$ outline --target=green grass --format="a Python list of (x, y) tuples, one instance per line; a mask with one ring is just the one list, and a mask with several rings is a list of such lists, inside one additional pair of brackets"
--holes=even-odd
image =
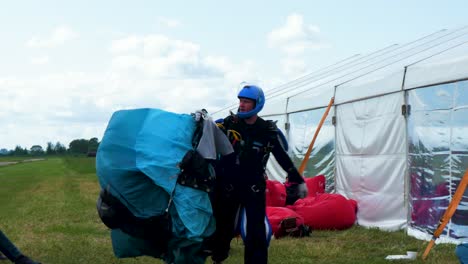
[(32, 157), (26, 156), (0, 156), (0, 162), (19, 162), (26, 159), (30, 159)]
[[(125, 259), (118, 259), (113, 255), (109, 231), (100, 221), (96, 212), (95, 203), (99, 190), (94, 168), (95, 158), (77, 157), (53, 157), (42, 161), (22, 163), (0, 167), (0, 227), (24, 253), (47, 264), (91, 263), (95, 264), (122, 263), (163, 263), (159, 260), (148, 257)], [(269, 263), (407, 263), (411, 261), (389, 261), (384, 259), (388, 255), (405, 254), (408, 249), (418, 249), (418, 259), (410, 263), (458, 263), (454, 253), (455, 246), (451, 244), (436, 245), (432, 250), (427, 261), (423, 262), (420, 258), (427, 243), (407, 236), (404, 231), (394, 232), (383, 232), (376, 229), (367, 229), (357, 226), (343, 231), (312, 231), (311, 236), (299, 239), (287, 238), (272, 240), (269, 252)], [(243, 263), (243, 247), (241, 239), (233, 239), (231, 255), (226, 264)]]

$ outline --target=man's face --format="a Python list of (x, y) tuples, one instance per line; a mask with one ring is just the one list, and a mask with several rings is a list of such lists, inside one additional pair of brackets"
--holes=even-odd
[(254, 110), (255, 102), (255, 101), (251, 99), (245, 98), (239, 98), (239, 112), (247, 112), (252, 110), (253, 108)]

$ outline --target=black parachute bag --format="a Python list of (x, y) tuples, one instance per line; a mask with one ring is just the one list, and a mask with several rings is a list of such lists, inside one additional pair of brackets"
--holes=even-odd
[(216, 175), (214, 168), (211, 161), (206, 159), (202, 156), (199, 153), (196, 149), (199, 143), (203, 133), (203, 125), (204, 119), (200, 118), (196, 123), (196, 128), (192, 139), (192, 143), (193, 149), (189, 150), (184, 156), (182, 160), (179, 164), (181, 171), (178, 177), (177, 182), (181, 185), (190, 187), (204, 191), (210, 193), (214, 190)]
[(108, 228), (113, 229), (119, 228), (127, 219), (131, 217), (131, 213), (118, 199), (113, 196), (105, 189), (101, 189), (97, 202), (96, 206), (98, 214), (101, 220)]
[(280, 224), (279, 230), (275, 233), (275, 237), (278, 238), (288, 236), (295, 237), (299, 237), (310, 236), (311, 231), (309, 227), (303, 224), (299, 225), (297, 223), (297, 218), (295, 217), (290, 217), (283, 219)]
[(106, 189), (101, 189), (96, 205), (98, 214), (102, 222), (110, 229), (120, 229), (124, 232), (132, 236), (139, 238), (146, 239), (154, 243), (154, 245), (160, 249), (167, 247), (168, 242), (172, 235), (171, 230), (171, 223), (170, 218), (167, 212), (162, 215), (150, 217), (151, 218), (141, 218), (134, 216), (128, 208), (118, 199), (114, 196)]
[(213, 191), (216, 179), (214, 169), (210, 162), (205, 159), (195, 150), (189, 150), (184, 156), (182, 160), (179, 165), (181, 172), (178, 177), (178, 183), (182, 185), (190, 187), (204, 191), (209, 193)]
[(294, 183), (290, 184), (285, 184), (286, 194), (286, 205), (292, 205), (300, 198), (299, 193), (299, 185)]

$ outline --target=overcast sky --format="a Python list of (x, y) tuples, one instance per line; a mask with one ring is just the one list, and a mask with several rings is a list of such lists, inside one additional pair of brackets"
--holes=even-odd
[(3, 0), (0, 9), (0, 148), (12, 149), (17, 145), (28, 148), (36, 144), (45, 147), (47, 142), (60, 142), (68, 147), (69, 142), (74, 139), (97, 137), (100, 141), (112, 112), (121, 109), (152, 107), (185, 114), (203, 107), (212, 112), (235, 102), (238, 84), (243, 81), (254, 82), (268, 90), (308, 73), (357, 54), (366, 54), (396, 43), (406, 43), (444, 28), (453, 29), (467, 25), (468, 1), (422, 1), (399, 0), (339, 1), (335, 0), (319, 1), (306, 0), (272, 1), (224, 1), (134, 0), (130, 1), (106, 0), (95, 1), (23, 0), (9, 1)]

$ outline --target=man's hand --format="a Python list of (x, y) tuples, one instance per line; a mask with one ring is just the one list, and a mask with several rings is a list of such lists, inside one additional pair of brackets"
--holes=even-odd
[(292, 205), (299, 199), (307, 197), (308, 191), (307, 184), (306, 186), (305, 182), (299, 184), (297, 183), (286, 182), (288, 183), (285, 183), (286, 193), (286, 205)]
[(288, 180), (286, 184), (285, 182), (287, 196), (286, 200), (286, 204), (288, 205), (292, 205), (298, 199), (307, 197), (308, 193), (308, 189), (304, 179), (299, 173), (296, 168), (293, 167), (288, 170)]
[(202, 110), (198, 110), (193, 113), (192, 114), (192, 115), (197, 122), (201, 120), (199, 119), (207, 119), (208, 115), (207, 111), (204, 109), (200, 109)]
[(307, 197), (308, 193), (308, 189), (306, 183), (304, 182), (298, 185), (298, 194), (299, 198), (303, 198)]

